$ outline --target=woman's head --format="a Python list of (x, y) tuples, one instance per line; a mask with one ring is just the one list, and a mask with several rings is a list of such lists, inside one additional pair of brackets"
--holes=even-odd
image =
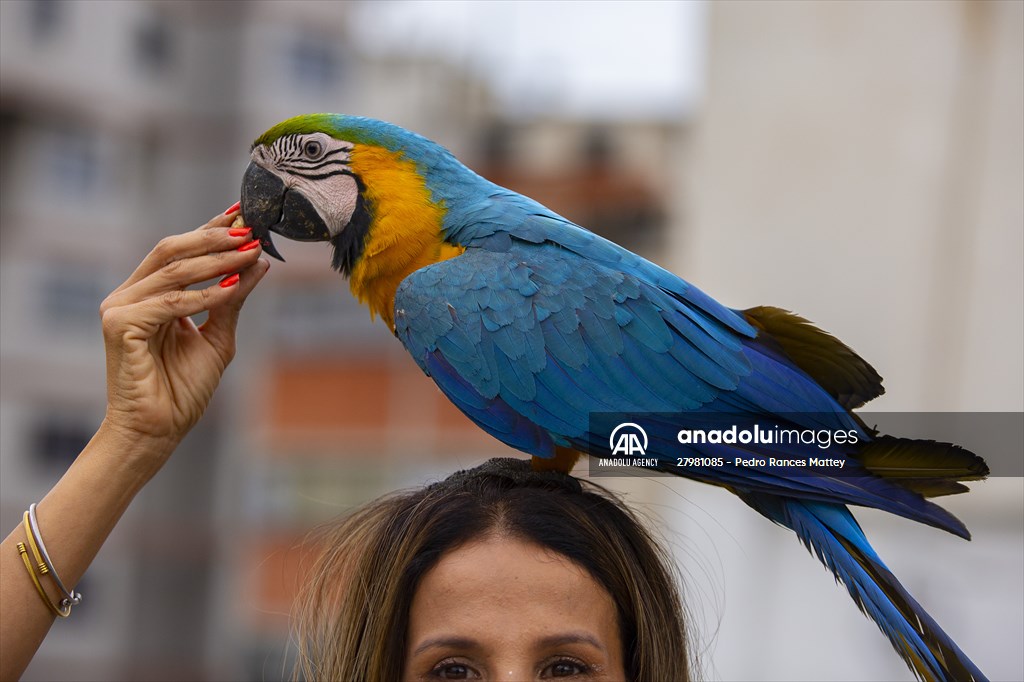
[(582, 679), (686, 680), (686, 645), (678, 595), (665, 557), (635, 517), (603, 489), (562, 474), (533, 472), (525, 460), (497, 459), (420, 490), (385, 497), (360, 509), (325, 534), (325, 550), (304, 590), (298, 618), (301, 674), (307, 679), (357, 679), (364, 680), (509, 678), (581, 675)]

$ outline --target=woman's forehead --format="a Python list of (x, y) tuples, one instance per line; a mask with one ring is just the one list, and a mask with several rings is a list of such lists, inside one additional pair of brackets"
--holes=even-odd
[(566, 557), (541, 546), (515, 538), (497, 536), (467, 543), (445, 554), (433, 568), (425, 574), (414, 596), (410, 622), (411, 631), (441, 615), (448, 624), (488, 622), (500, 627), (502, 623), (529, 622), (537, 624), (557, 623), (561, 629), (592, 631), (599, 640), (608, 634), (603, 624), (613, 625), (617, 636), (617, 612), (611, 596), (586, 570)]

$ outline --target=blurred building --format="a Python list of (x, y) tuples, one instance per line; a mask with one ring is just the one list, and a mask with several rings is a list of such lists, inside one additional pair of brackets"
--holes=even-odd
[[(734, 308), (770, 304), (793, 310), (843, 339), (884, 375), (887, 393), (864, 409), (900, 412), (1019, 412), (1024, 408), (1024, 4), (1017, 2), (871, 3), (867, 2), (729, 2), (709, 4), (706, 88), (685, 155), (687, 231), (670, 231), (672, 269)], [(716, 558), (724, 604), (711, 604), (702, 631), (713, 634), (710, 676), (722, 679), (839, 680), (912, 678), (883, 637), (791, 536), (714, 491), (690, 485), (676, 518), (686, 542), (680, 563), (692, 563), (693, 555)], [(1024, 672), (1019, 643), (1024, 637), (1024, 482), (1020, 476), (1021, 434), (989, 449), (967, 442), (992, 462), (996, 475), (967, 494), (938, 500), (962, 519), (974, 535), (971, 543), (872, 511), (855, 510), (882, 559), (991, 679), (1020, 679)], [(716, 588), (697, 572), (696, 585)]]
[(577, 223), (633, 250), (654, 258), (664, 250), (666, 232), (682, 229), (681, 216), (669, 214), (669, 209), (683, 202), (671, 203), (669, 198), (678, 184), (677, 163), (678, 142), (685, 135), (686, 125), (678, 121), (624, 121), (613, 123), (551, 117), (540, 117), (513, 122), (499, 121), (486, 130), (480, 146), (481, 158), (475, 169), (490, 180), (531, 197), (569, 217)]
[[(352, 6), (346, 3), (126, 2), (5, 1), (0, 4), (0, 372), (0, 524), (11, 529), (28, 503), (41, 497), (80, 451), (104, 415), (104, 364), (97, 308), (161, 236), (190, 229), (235, 201), (251, 138), (279, 120), (305, 111), (343, 111), (390, 120), (437, 140), (489, 177), (535, 196), (563, 214), (640, 250), (657, 249), (668, 230), (676, 122), (593, 124), (578, 120), (501, 121), (485, 84), (443, 59), (362, 55), (348, 38)], [(327, 248), (282, 241), (287, 264), (277, 263), (243, 315), (239, 353), (206, 417), (155, 480), (136, 500), (82, 582), (88, 600), (70, 620), (57, 623), (24, 679), (275, 679), (288, 676), (288, 615), (305, 533), (359, 503), (400, 487), (416, 485), (507, 451), (460, 415), (348, 292), (346, 282), (329, 268)]]

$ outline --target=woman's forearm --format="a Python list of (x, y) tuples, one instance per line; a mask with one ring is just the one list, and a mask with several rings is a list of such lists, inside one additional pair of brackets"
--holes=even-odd
[[(196, 230), (162, 239), (123, 284), (111, 293), (100, 306), (107, 362), (107, 417), (89, 444), (37, 508), (38, 535), (42, 537), (52, 567), (67, 590), (73, 590), (133, 498), (155, 474), (203, 413), (234, 353), (237, 318), (247, 296), (266, 273), (269, 266), (260, 256), (259, 241), (251, 239), (251, 230), (228, 228), (237, 213), (237, 204)], [(24, 526), (18, 525), (0, 546), (0, 680), (14, 680), (22, 674), (52, 625), (62, 596), (52, 576), (39, 574), (37, 559), (26, 565), (18, 543), (29, 543)], [(207, 312), (207, 320), (198, 327), (191, 316)], [(202, 289), (194, 286), (219, 277), (223, 279)], [(40, 597), (39, 588), (45, 591), (49, 605)]]
[[(175, 444), (145, 439), (121, 432), (105, 422), (65, 474), (38, 505), (36, 512), (39, 530), (53, 566), (63, 584), (70, 590), (76, 585), (135, 495), (166, 461)], [(0, 621), (0, 681), (15, 680), (23, 673), (53, 623), (55, 616), (42, 600), (22, 560), (17, 543), (27, 543), (24, 525), (20, 523), (0, 544), (0, 598), (5, 614)], [(62, 596), (53, 580), (46, 576), (38, 576), (52, 603), (59, 604)]]

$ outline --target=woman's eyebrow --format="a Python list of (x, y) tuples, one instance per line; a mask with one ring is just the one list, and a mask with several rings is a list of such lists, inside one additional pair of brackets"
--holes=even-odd
[(449, 647), (459, 649), (473, 649), (479, 647), (479, 643), (475, 640), (469, 638), (457, 636), (442, 636), (428, 639), (421, 643), (413, 652), (414, 656), (430, 648), (441, 647)]
[(601, 643), (597, 637), (589, 633), (580, 631), (572, 631), (574, 632), (561, 633), (544, 637), (537, 642), (544, 647), (555, 647), (569, 644), (586, 643), (606, 653), (606, 647)]

